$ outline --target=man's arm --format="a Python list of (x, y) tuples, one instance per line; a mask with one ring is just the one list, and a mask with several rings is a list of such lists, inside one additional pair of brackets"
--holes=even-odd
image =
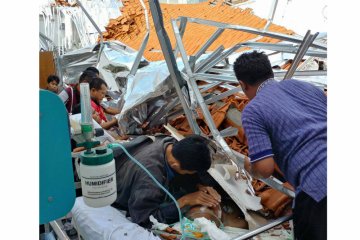
[(244, 166), (246, 170), (247, 171), (254, 177), (258, 179), (261, 178), (267, 178), (271, 176), (273, 174), (274, 170), (275, 162), (273, 158), (274, 157), (268, 157), (260, 160), (253, 163), (250, 163), (249, 159), (246, 156)]
[(221, 196), (213, 187), (207, 186), (200, 184), (197, 185), (198, 190), (202, 191), (209, 194), (219, 202), (221, 202)]
[(104, 108), (104, 112), (111, 115), (115, 115), (120, 113), (120, 110), (117, 109), (109, 106), (110, 107)]
[(117, 109), (113, 107), (110, 107), (108, 103), (103, 101), (101, 101), (100, 103), (100, 107), (101, 105), (103, 109), (106, 114), (115, 115), (120, 113), (120, 110)]
[(100, 124), (101, 127), (101, 122), (102, 122), (101, 118), (100, 118), (98, 113), (97, 112), (93, 110), (92, 117), (96, 122)]
[[(178, 212), (175, 203), (172, 202), (164, 204), (165, 194), (150, 178), (149, 180), (147, 175), (136, 179), (132, 189), (128, 203), (129, 212), (133, 222), (137, 223), (142, 226), (148, 228), (152, 226), (149, 220), (149, 216), (152, 215), (160, 222), (167, 222), (178, 221)], [(186, 195), (177, 200), (180, 208), (187, 206), (202, 205), (212, 207), (219, 205), (219, 202), (210, 195), (202, 191), (198, 191), (187, 195)]]
[(100, 124), (103, 129), (107, 130), (114, 126), (116, 126), (118, 123), (116, 118), (112, 118), (110, 121), (104, 122), (103, 122)]
[(274, 170), (275, 163), (273, 157), (272, 144), (268, 133), (269, 131), (266, 127), (266, 119), (259, 113), (257, 108), (253, 106), (245, 108), (243, 112), (242, 119), (243, 126), (248, 142), (250, 158), (245, 158), (245, 162), (244, 164), (245, 168), (250, 174), (256, 178), (267, 178), (271, 176)]
[(199, 191), (185, 195), (177, 200), (178, 203), (180, 208), (187, 206), (202, 205), (209, 207), (214, 207), (219, 205), (221, 200), (222, 199), (216, 199), (211, 195), (208, 193), (201, 190), (199, 190)]
[(175, 204), (173, 203), (164, 204), (165, 198), (165, 194), (148, 176), (141, 172), (140, 176), (137, 176), (132, 187), (130, 196), (128, 200), (128, 207), (130, 216), (133, 222), (134, 222), (145, 228), (151, 228), (151, 223), (149, 219), (150, 215), (152, 215), (160, 222), (165, 223), (169, 221), (174, 221), (178, 220), (178, 212)]

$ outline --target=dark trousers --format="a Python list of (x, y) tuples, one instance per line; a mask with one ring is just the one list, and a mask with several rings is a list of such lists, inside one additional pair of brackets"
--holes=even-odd
[(295, 240), (327, 240), (327, 196), (319, 202), (317, 202), (304, 192), (300, 192), (296, 197), (295, 202), (294, 216)]

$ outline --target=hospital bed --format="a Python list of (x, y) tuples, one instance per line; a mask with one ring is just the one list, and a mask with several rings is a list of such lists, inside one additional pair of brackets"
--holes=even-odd
[(156, 236), (151, 232), (141, 227), (137, 224), (132, 222), (125, 217), (125, 213), (110, 206), (95, 208), (90, 207), (85, 204), (82, 197), (77, 197), (74, 206), (71, 211), (72, 215), (72, 222), (81, 238), (88, 240), (98, 240), (102, 239), (107, 240), (131, 239), (154, 240), (160, 240), (160, 238)]

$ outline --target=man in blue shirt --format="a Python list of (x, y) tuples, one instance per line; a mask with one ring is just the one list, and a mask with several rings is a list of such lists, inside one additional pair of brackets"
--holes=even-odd
[(255, 52), (245, 53), (238, 57), (234, 64), (234, 72), (244, 92), (250, 100), (242, 114), (242, 121), (249, 147), (249, 159), (245, 163), (245, 167), (255, 178), (268, 178), (273, 174), (275, 162), (283, 173), (285, 178), (296, 190), (294, 217), (295, 235), (296, 239), (326, 239), (327, 233), (327, 99), (323, 91), (308, 83), (291, 79), (278, 82), (273, 79), (274, 75), (268, 57), (263, 53)]

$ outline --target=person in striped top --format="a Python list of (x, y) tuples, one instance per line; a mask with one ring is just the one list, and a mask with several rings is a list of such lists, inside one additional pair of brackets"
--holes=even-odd
[(270, 62), (267, 56), (262, 52), (253, 51), (242, 54), (236, 60), (234, 64), (234, 72), (244, 92), (250, 101), (242, 113), (242, 122), (249, 147), (249, 158), (245, 162), (245, 169), (256, 178), (267, 178), (272, 175), (276, 163), (284, 175), (285, 179), (295, 188), (296, 194), (293, 212), (294, 216), (295, 239), (326, 239), (327, 235), (327, 98), (323, 91), (312, 84), (292, 79), (288, 79), (281, 81), (274, 80), (274, 76)]

